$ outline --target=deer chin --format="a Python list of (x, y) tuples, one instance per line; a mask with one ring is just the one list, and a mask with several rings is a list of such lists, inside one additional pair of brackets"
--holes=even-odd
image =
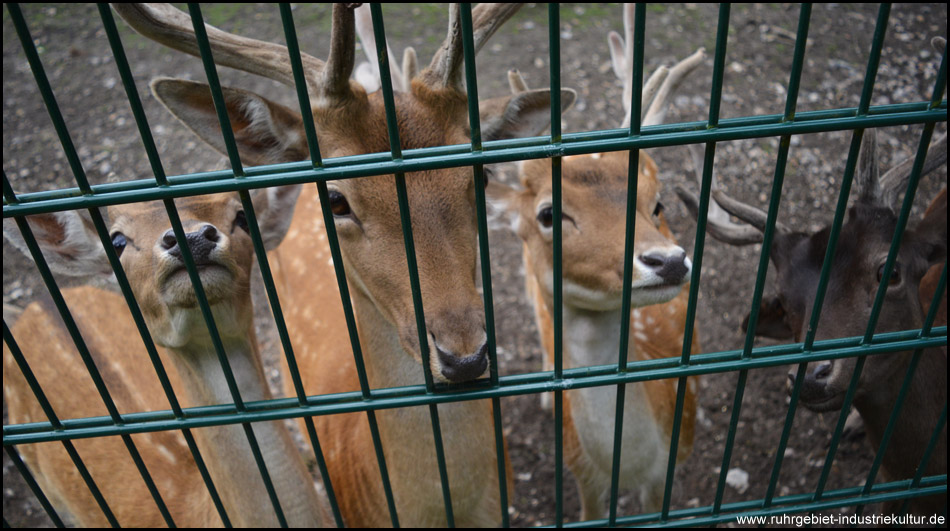
[(640, 307), (664, 303), (670, 301), (678, 295), (682, 289), (683, 283), (677, 284), (665, 284), (641, 286), (634, 286), (631, 292), (631, 303), (633, 307)]
[[(163, 302), (170, 307), (189, 308), (194, 308), (198, 306), (197, 296), (189, 274), (185, 267), (181, 266), (170, 270), (159, 283), (159, 289)], [(209, 304), (214, 305), (231, 299), (235, 294), (235, 276), (229, 268), (216, 263), (196, 265), (201, 284)]]
[[(799, 398), (799, 402), (809, 410), (820, 413), (840, 410), (844, 402), (845, 395), (845, 391), (838, 391), (825, 387), (820, 389), (802, 389)], [(792, 390), (790, 386), (788, 390), (790, 395)]]

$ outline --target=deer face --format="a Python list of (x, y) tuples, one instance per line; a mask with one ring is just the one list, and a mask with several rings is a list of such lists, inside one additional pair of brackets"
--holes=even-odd
[(180, 346), (193, 340), (192, 336), (207, 334), (194, 289), (184, 261), (182, 249), (186, 245), (192, 256), (205, 294), (216, 315), (216, 324), (224, 336), (245, 335), (243, 329), (251, 324), (251, 307), (249, 281), (253, 250), (245, 213), (236, 194), (225, 194), (216, 196), (188, 198), (177, 202), (185, 235), (185, 242), (179, 241), (170, 225), (166, 211), (161, 203), (116, 206), (109, 209), (111, 238), (148, 323), (159, 344), (169, 347)]
[[(158, 202), (111, 206), (101, 210), (115, 251), (156, 343), (168, 347), (179, 347), (197, 340), (208, 339), (208, 334), (183, 257), (182, 248), (186, 245), (192, 256), (203, 288), (216, 318), (215, 322), (222, 337), (245, 337), (251, 324), (251, 306), (249, 278), (254, 251), (244, 210), (237, 194), (220, 194), (211, 196), (184, 198), (175, 203), (185, 234), (185, 245), (176, 238), (163, 204)], [(89, 213), (85, 211), (69, 211), (29, 216), (29, 223), (51, 269), (59, 273), (116, 289), (118, 285)], [(252, 193), (252, 199), (265, 245), (275, 245), (285, 236), (287, 221), (274, 219), (292, 215), (278, 199), (278, 190)], [(26, 246), (11, 219), (4, 222), (4, 234), (16, 246), (25, 252)]]
[[(839, 236), (815, 339), (859, 336), (865, 333), (874, 299), (884, 274), (884, 267), (897, 224), (897, 197), (905, 190), (914, 161), (910, 159), (899, 163), (881, 176), (878, 166), (876, 129), (863, 130), (855, 184), (855, 199)], [(829, 240), (830, 226), (812, 234), (794, 231), (777, 222), (770, 255), (777, 274), (778, 295), (763, 299), (755, 331), (756, 335), (781, 339), (805, 337)], [(929, 268), (946, 260), (946, 221), (947, 199), (945, 189), (929, 206), (922, 221), (913, 229), (905, 231), (893, 270), (887, 279), (887, 291), (875, 331), (882, 332), (919, 328), (923, 320), (921, 301), (918, 286)], [(739, 202), (720, 191), (713, 172), (713, 199), (709, 212), (709, 234), (733, 246), (761, 242), (768, 215), (756, 207)], [(801, 400), (809, 408), (822, 411), (841, 407), (856, 362), (854, 357), (810, 363), (802, 386)], [(855, 399), (873, 396), (888, 396), (888, 392), (874, 393), (878, 388), (893, 381), (907, 362), (907, 353), (868, 356)], [(923, 176), (946, 164), (946, 134), (932, 143), (921, 170)], [(676, 191), (695, 217), (698, 208), (698, 197), (679, 187)], [(749, 225), (739, 225), (730, 221), (727, 212)], [(702, 164), (694, 151), (698, 178), (702, 172)], [(793, 384), (797, 371), (791, 371), (788, 377)], [(748, 316), (742, 327), (747, 330)]]
[[(562, 169), (562, 249), (565, 304), (589, 310), (604, 311), (619, 309), (622, 304), (625, 225), (617, 221), (626, 219), (627, 153), (605, 153), (564, 158)], [(660, 190), (655, 163), (642, 153), (638, 182), (634, 256), (631, 299), (635, 307), (668, 301), (678, 294), (683, 284), (688, 281), (691, 265), (683, 249), (674, 243), (662, 217), (658, 199)], [(541, 281), (549, 303), (553, 297), (553, 215), (550, 161), (534, 160), (522, 164), (522, 191), (506, 190), (490, 184), (489, 191), (517, 215), (517, 232), (524, 242), (532, 274)]]
[[(884, 268), (897, 220), (894, 212), (889, 209), (858, 204), (852, 208), (840, 236), (816, 335), (817, 339), (860, 336), (864, 334)], [(780, 236), (773, 244), (772, 256), (778, 275), (779, 294), (763, 305), (763, 332), (774, 337), (793, 337), (800, 341), (806, 333), (828, 241), (829, 227), (809, 236), (801, 233)], [(906, 231), (892, 273), (888, 278), (885, 298), (875, 331), (879, 333), (920, 328), (923, 322), (922, 302), (918, 294), (920, 281), (932, 263), (945, 253), (945, 239), (941, 250), (939, 221), (933, 216), (943, 216), (943, 232), (945, 236), (945, 195), (942, 210), (938, 208), (914, 230)], [(810, 409), (824, 411), (840, 408), (856, 362), (855, 357), (809, 363), (803, 383), (800, 400)], [(858, 399), (878, 382), (898, 376), (899, 367), (905, 366), (909, 352), (871, 356), (861, 376)], [(792, 382), (796, 371), (788, 373)]]

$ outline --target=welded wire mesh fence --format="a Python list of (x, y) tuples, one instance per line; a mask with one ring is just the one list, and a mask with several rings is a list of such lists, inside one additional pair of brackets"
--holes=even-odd
[[(822, 91), (805, 89), (804, 99), (799, 86), (802, 79), (836, 65), (823, 57), (821, 61), (809, 61), (811, 50), (805, 43), (814, 40), (821, 47), (824, 35), (815, 33), (815, 27), (827, 28), (830, 12), (813, 13), (809, 5), (783, 10), (783, 21), (790, 21), (791, 31), (776, 26), (769, 31), (762, 30), (763, 40), (783, 49), (785, 76), (769, 80), (768, 89), (780, 94), (785, 103), (774, 109), (747, 108), (729, 105), (737, 95), (725, 79), (730, 75), (743, 76), (750, 67), (730, 56), (734, 47), (741, 48), (729, 31), (738, 31), (736, 19), (755, 20), (740, 8), (721, 7), (716, 14), (717, 21), (705, 20), (697, 24), (705, 29), (704, 40), (697, 41), (710, 49), (712, 67), (695, 75), (709, 74), (709, 79), (700, 82), (707, 91), (703, 96), (701, 115), (686, 117), (678, 123), (653, 127), (640, 131), (637, 124), (630, 130), (586, 131), (583, 125), (576, 128), (582, 132), (566, 132), (561, 125), (558, 102), (552, 103), (553, 127), (550, 135), (538, 139), (503, 141), (482, 145), (475, 138), (472, 145), (420, 151), (323, 160), (318, 154), (319, 130), (309, 139), (312, 160), (263, 168), (243, 168), (232, 147), (229, 159), (231, 170), (203, 173), (196, 171), (170, 172), (161, 164), (174, 156), (166, 147), (163, 157), (152, 144), (148, 113), (136, 99), (143, 86), (137, 66), (123, 59), (122, 46), (130, 41), (139, 45), (142, 41), (129, 36), (119, 37), (108, 8), (98, 10), (102, 20), (94, 24), (97, 40), (107, 43), (111, 50), (109, 62), (118, 68), (111, 84), (128, 95), (136, 116), (125, 126), (137, 127), (141, 135), (130, 140), (139, 143), (145, 142), (152, 178), (109, 184), (90, 184), (85, 174), (90, 171), (90, 156), (84, 154), (82, 144), (77, 148), (70, 145), (77, 128), (69, 126), (70, 120), (84, 113), (95, 113), (94, 107), (73, 109), (55, 103), (56, 91), (44, 81), (45, 72), (58, 70), (60, 63), (47, 61), (45, 57), (86, 61), (86, 52), (77, 45), (63, 45), (50, 38), (55, 32), (48, 30), (46, 42), (30, 34), (32, 19), (24, 16), (16, 5), (11, 4), (3, 22), (13, 26), (22, 46), (22, 51), (17, 50), (20, 63), (27, 62), (43, 97), (43, 105), (53, 118), (55, 135), (61, 143), (66, 160), (61, 163), (60, 173), (71, 175), (75, 180), (68, 185), (58, 182), (49, 187), (50, 191), (35, 192), (28, 186), (31, 168), (29, 161), (13, 152), (8, 153), (7, 136), (17, 134), (4, 130), (4, 220), (45, 212), (92, 208), (113, 204), (152, 200), (162, 200), (221, 191), (240, 191), (245, 204), (249, 201), (246, 191), (279, 184), (302, 183), (322, 183), (343, 178), (357, 178), (368, 175), (409, 172), (434, 167), (473, 166), (475, 179), (482, 179), (481, 166), (527, 158), (551, 158), (556, 183), (559, 157), (605, 151), (670, 147), (690, 143), (701, 143), (707, 146), (707, 169), (711, 168), (717, 146), (735, 145), (751, 139), (780, 137), (776, 164), (771, 154), (759, 149), (768, 159), (759, 162), (762, 172), (769, 175), (771, 186), (755, 190), (771, 213), (770, 224), (784, 215), (778, 208), (787, 182), (783, 182), (789, 152), (795, 153), (794, 139), (811, 139), (839, 133), (850, 141), (850, 131), (873, 127), (891, 127), (910, 126), (915, 144), (908, 149), (913, 153), (922, 136), (927, 139), (935, 126), (946, 121), (945, 82), (946, 60), (936, 55), (915, 57), (922, 63), (933, 63), (934, 75), (921, 75), (928, 80), (926, 89), (921, 79), (911, 80), (923, 98), (899, 98), (889, 91), (893, 99), (884, 103), (873, 98), (878, 77), (878, 59), (889, 68), (894, 68), (888, 57), (888, 39), (904, 30), (892, 20), (904, 21), (886, 5), (872, 11), (877, 21), (867, 25), (878, 29), (874, 34), (862, 40), (861, 52), (864, 62), (861, 68), (860, 81), (841, 89), (837, 87), (827, 92), (842, 90), (854, 98), (841, 97), (845, 104), (811, 95), (824, 95)], [(815, 360), (946, 345), (946, 327), (936, 327), (928, 332), (916, 330), (877, 335), (870, 341), (857, 338), (765, 346), (755, 346), (750, 333), (733, 347), (711, 348), (704, 344), (702, 352), (691, 352), (686, 347), (681, 358), (632, 364), (619, 370), (613, 365), (591, 369), (566, 369), (559, 363), (553, 372), (507, 371), (505, 357), (492, 359), (493, 372), (488, 380), (465, 390), (444, 389), (431, 383), (393, 391), (364, 390), (329, 399), (317, 396), (282, 399), (265, 404), (251, 403), (243, 404), (236, 397), (236, 405), (181, 409), (174, 405), (169, 411), (151, 412), (115, 412), (109, 417), (80, 420), (57, 420), (51, 416), (50, 422), (36, 425), (4, 427), (4, 448), (14, 462), (19, 460), (16, 451), (18, 445), (50, 441), (67, 441), (71, 439), (150, 432), (158, 430), (184, 430), (222, 423), (249, 423), (257, 421), (357, 411), (372, 411), (394, 407), (429, 405), (436, 419), (438, 409), (435, 405), (462, 399), (468, 400), (480, 398), (493, 400), (496, 434), (508, 431), (510, 438), (518, 429), (519, 423), (508, 419), (502, 398), (551, 391), (559, 396), (568, 388), (621, 384), (659, 378), (684, 378), (692, 375), (713, 374), (738, 371), (740, 381), (726, 395), (706, 398), (717, 400), (729, 419), (727, 428), (716, 432), (697, 430), (697, 438), (714, 437), (720, 442), (715, 459), (720, 471), (714, 472), (714, 494), (693, 505), (672, 503), (672, 494), (683, 475), (671, 461), (668, 468), (666, 497), (660, 514), (627, 516), (622, 512), (616, 517), (612, 511), (611, 523), (624, 524), (669, 522), (675, 525), (696, 525), (734, 520), (736, 515), (768, 515), (793, 512), (831, 510), (838, 507), (860, 505), (896, 498), (936, 493), (946, 494), (946, 476), (926, 478), (912, 484), (908, 481), (878, 484), (873, 481), (847, 484), (840, 488), (826, 489), (827, 476), (830, 472), (843, 424), (843, 417), (833, 430), (831, 450), (821, 466), (822, 472), (818, 485), (811, 484), (786, 493), (779, 488), (783, 460), (773, 458), (787, 456), (786, 444), (788, 434), (803, 427), (793, 424), (796, 413), (793, 409), (772, 414), (783, 417), (777, 426), (782, 435), (774, 444), (763, 488), (756, 492), (748, 491), (737, 501), (729, 500), (727, 472), (734, 467), (736, 444), (742, 445), (740, 430), (743, 401), (748, 371)], [(552, 6), (542, 17), (550, 28), (548, 42), (525, 54), (542, 56), (541, 77), (532, 79), (532, 86), (550, 85), (555, 95), (559, 86), (568, 86), (569, 73), (565, 71), (564, 64), (573, 67), (573, 52), (560, 56), (574, 37), (586, 29), (579, 21), (594, 13), (579, 14), (574, 8)], [(703, 304), (715, 306), (716, 300), (708, 297), (705, 301), (699, 295), (712, 267), (726, 273), (727, 266), (712, 264), (703, 256), (709, 241), (705, 236), (705, 222), (701, 219), (697, 225), (691, 255), (695, 264), (691, 288), (688, 323), (692, 323)], [(496, 236), (488, 234), (482, 199), (478, 197), (478, 211), (487, 322), (492, 323), (504, 319), (493, 317), (492, 286), (500, 274), (504, 279), (518, 273), (499, 272), (511, 262), (502, 257), (501, 264), (487, 251)], [(747, 297), (743, 307), (728, 310), (742, 314), (750, 310), (755, 314), (766, 286), (765, 277), (768, 266), (768, 253), (760, 253), (757, 274), (744, 279)], [(546, 523), (564, 523), (564, 490), (571, 488), (562, 482), (563, 459), (558, 456), (553, 459), (554, 473), (553, 506), (547, 508)], [(280, 37), (290, 42), (301, 23), (287, 6), (282, 6), (283, 31)], [(279, 308), (263, 253), (258, 254), (266, 292), (273, 307)], [(580, 101), (588, 108), (575, 110), (581, 114), (597, 105), (601, 96), (593, 89), (583, 95)], [(554, 455), (560, 454), (562, 429), (556, 413), (552, 427)], [(281, 340), (271, 340), (271, 347), (286, 353), (294, 351), (285, 332), (280, 332)], [(647, 31), (652, 16), (662, 21), (670, 15), (652, 13), (649, 9), (641, 9), (641, 20), (647, 21), (642, 31)], [(106, 157), (92, 163), (100, 173), (110, 174), (111, 158)], [(600, 69), (607, 53), (601, 53), (600, 58), (584, 64), (583, 68)], [(5, 344), (15, 352), (15, 339), (9, 333), (5, 315)], [(299, 106), (306, 106), (304, 83), (298, 83)], [(46, 283), (55, 301), (57, 297), (50, 274), (44, 274)], [(468, 80), (470, 93), (474, 93), (476, 80), (472, 69)], [(936, 9), (932, 21), (941, 21), (945, 35), (946, 16), (937, 14)], [(513, 472), (520, 482), (525, 473), (516, 462)], [(506, 509), (498, 518), (504, 525), (512, 522)], [(7, 31), (4, 32), (5, 79), (8, 50)], [(793, 164), (792, 171), (808, 180), (808, 173)], [(822, 153), (838, 158), (842, 168), (849, 155)], [(535, 24), (531, 19), (517, 22), (522, 30)], [(707, 171), (703, 200), (709, 201), (708, 184), (710, 177)], [(52, 50), (58, 46), (75, 46), (57, 55)], [(5, 304), (8, 284), (6, 263), (10, 255), (5, 253)], [(920, 53), (929, 48), (925, 40), (915, 46)], [(109, 240), (106, 227), (99, 227), (104, 242)], [(617, 505), (617, 495), (614, 491), (610, 501), (612, 509)], [(608, 121), (597, 128), (614, 127), (619, 124)], [(215, 76), (214, 68), (206, 64), (207, 75)], [(193, 17), (201, 12), (197, 6), (190, 6)], [(497, 342), (501, 345), (508, 345), (500, 332)], [(824, 199), (823, 204), (834, 207), (834, 199)], [(738, 95), (753, 101), (755, 93)], [(841, 187), (836, 179), (830, 187), (836, 191)], [(74, 338), (79, 346), (84, 341), (78, 333)], [(34, 14), (55, 19), (55, 14), (47, 13)], [(463, 24), (468, 23), (467, 10), (463, 10)], [(776, 387), (784, 386), (784, 381), (771, 382)], [(468, 55), (467, 65), (474, 65), (475, 61)], [(162, 503), (159, 493), (155, 497), (157, 505)], [(384, 43), (384, 36), (378, 33), (377, 40)], [(557, 250), (559, 236), (555, 236), (555, 255)], [(108, 131), (99, 130), (98, 135), (109, 135)], [(500, 476), (506, 476), (506, 471), (499, 467)], [(439, 429), (433, 425), (433, 431), (438, 438)], [(448, 496), (452, 489), (448, 485), (444, 490)], [(417, 312), (420, 301), (418, 295), (415, 299)], [(173, 67), (164, 74), (175, 75)], [(174, 217), (174, 207), (169, 207), (170, 216)], [(483, 74), (479, 73), (477, 82), (482, 83)], [(492, 60), (481, 57), (479, 64)], [(704, 446), (697, 444), (697, 451), (703, 451)], [(105, 511), (108, 504), (107, 500), (101, 503)], [(518, 499), (508, 501), (517, 507)], [(273, 313), (265, 318), (274, 322)], [(479, 85), (478, 94), (486, 94)], [(8, 110), (5, 101), (5, 124)], [(680, 226), (692, 229), (687, 222)], [(692, 501), (696, 494), (685, 496)], [(729, 114), (719, 111), (725, 106)], [(619, 13), (619, 7), (608, 8)], [(257, 249), (264, 249), (258, 240)], [(694, 96), (703, 93), (692, 90)], [(597, 39), (603, 40), (602, 30)], [(410, 269), (406, 274), (417, 275)], [(829, 174), (825, 178), (839, 178)], [(279, 317), (276, 326), (280, 329)]]

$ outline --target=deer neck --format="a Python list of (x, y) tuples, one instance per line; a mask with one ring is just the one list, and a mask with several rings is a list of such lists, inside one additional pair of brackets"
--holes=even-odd
[[(636, 478), (656, 478), (663, 474), (659, 463), (667, 463), (663, 453), (668, 451), (668, 442), (653, 414), (653, 402), (665, 398), (648, 393), (644, 384), (628, 384), (625, 389), (625, 402), (623, 418), (624, 432), (622, 453), (624, 457), (621, 472), (622, 487), (634, 487)], [(622, 314), (621, 310), (593, 311), (564, 305), (564, 356), (568, 367), (617, 364), (620, 347), (620, 326)], [(571, 416), (586, 453), (601, 470), (609, 474), (613, 453), (614, 415), (605, 415), (604, 411), (612, 411), (616, 408), (617, 390), (615, 386), (577, 389), (570, 394)], [(639, 359), (632, 337), (628, 347), (628, 360)]]
[[(239, 425), (194, 429), (200, 450), (233, 525), (243, 527), (279, 525), (260, 472), (252, 453), (244, 427)], [(313, 481), (286, 429), (280, 421), (252, 423), (256, 439), (285, 516), (290, 526), (314, 526), (321, 525), (323, 512), (313, 487)], [(167, 350), (180, 375), (188, 402), (195, 406), (229, 403), (234, 402), (216, 351), (209, 341), (197, 341)], [(243, 334), (229, 335), (223, 331), (221, 337), (227, 359), (244, 402), (268, 399), (271, 395), (262, 367), (252, 324), (248, 318)]]
[[(946, 353), (939, 349), (927, 349), (921, 356), (912, 381), (897, 419), (883, 462), (883, 469), (889, 479), (895, 480), (913, 477), (932, 435), (947, 397), (946, 379), (947, 363)], [(892, 356), (904, 356), (905, 360), (893, 372), (895, 376), (879, 383), (886, 388), (876, 386), (873, 393), (863, 393), (855, 396), (854, 404), (864, 420), (869, 438), (875, 448), (880, 445), (909, 364), (910, 353), (896, 353)], [(927, 475), (946, 472), (946, 428), (945, 428), (929, 461)]]
[[(496, 525), (495, 516), (499, 509), (494, 432), (490, 404), (483, 400), (438, 405), (443, 446), (452, 450), (445, 453), (456, 524), (465, 527), (479, 527)], [(425, 406), (381, 410), (376, 413), (387, 465), (401, 524), (406, 527), (446, 526), (430, 411)], [(373, 389), (417, 385), (424, 382), (423, 367), (402, 348), (396, 328), (386, 320), (373, 303), (359, 288), (351, 291), (360, 334), (360, 342), (369, 383)], [(471, 463), (480, 463), (484, 465), (473, 468)], [(377, 482), (372, 488), (380, 488)]]

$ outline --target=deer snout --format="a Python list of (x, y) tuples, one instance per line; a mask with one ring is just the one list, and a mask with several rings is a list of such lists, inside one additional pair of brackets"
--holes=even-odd
[[(187, 233), (185, 236), (187, 245), (196, 265), (208, 265), (214, 263), (211, 257), (212, 252), (218, 244), (221, 238), (217, 228), (210, 224), (205, 224), (198, 231)], [(183, 261), (181, 249), (177, 237), (171, 228), (162, 236), (160, 244), (163, 249), (171, 256), (180, 261)]]
[(487, 341), (475, 353), (464, 357), (445, 351), (435, 342), (436, 350), (441, 366), (441, 373), (445, 378), (454, 383), (459, 383), (475, 379), (482, 375), (485, 371), (488, 365), (488, 345)]
[[(815, 411), (825, 411), (838, 407), (834, 400), (838, 395), (831, 389), (830, 382), (834, 366), (831, 361), (823, 361), (807, 366), (800, 390), (800, 401), (807, 407)], [(790, 395), (797, 379), (797, 369), (792, 369), (788, 374), (788, 391)]]
[(672, 252), (663, 252), (655, 251), (642, 254), (638, 256), (638, 267), (659, 278), (662, 283), (674, 285), (680, 284), (684, 282), (691, 269), (691, 264), (685, 253), (686, 252), (678, 248)]

